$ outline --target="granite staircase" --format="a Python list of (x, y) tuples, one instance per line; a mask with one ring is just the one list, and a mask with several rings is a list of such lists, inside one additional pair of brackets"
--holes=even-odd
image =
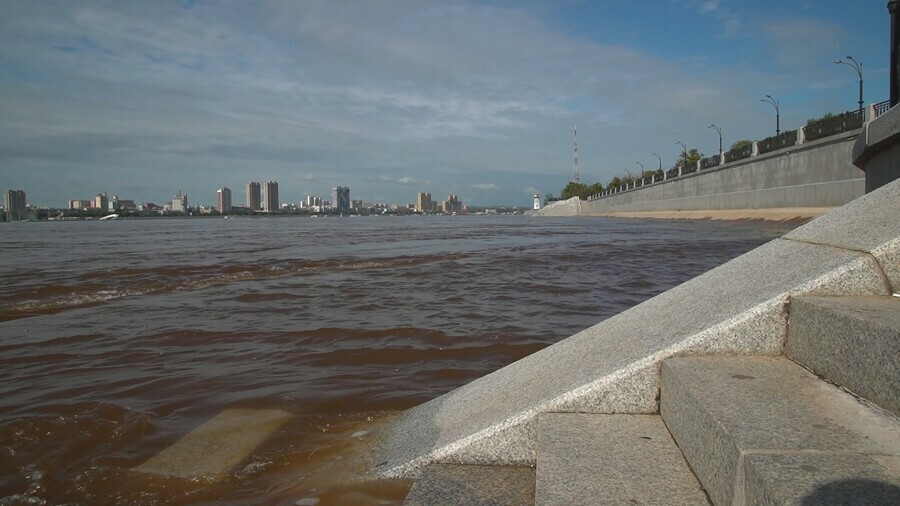
[(601, 414), (545, 412), (538, 414), (534, 466), (431, 464), (424, 467), (405, 501), (409, 505), (448, 505), (727, 504), (900, 504), (900, 365), (900, 299), (895, 295), (852, 297), (791, 296), (787, 330), (782, 355), (692, 355), (668, 357), (660, 362), (659, 414)]

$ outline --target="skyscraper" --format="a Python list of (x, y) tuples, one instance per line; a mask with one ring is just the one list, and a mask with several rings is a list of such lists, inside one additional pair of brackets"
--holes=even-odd
[(107, 192), (103, 192), (99, 194), (94, 198), (94, 203), (93, 207), (97, 209), (101, 209), (103, 211), (109, 211), (109, 202)]
[(458, 196), (450, 194), (442, 204), (442, 211), (449, 214), (452, 213), (458, 213), (462, 211), (462, 203), (458, 200)]
[(259, 182), (248, 182), (246, 189), (247, 207), (253, 211), (262, 210), (261, 201), (261, 187)]
[(418, 193), (417, 195), (416, 212), (428, 212), (432, 211), (432, 197), (430, 193)]
[(333, 200), (333, 207), (336, 211), (341, 213), (350, 211), (350, 191), (349, 187), (344, 187), (340, 186), (332, 188)]
[(6, 221), (16, 221), (21, 219), (26, 210), (26, 196), (24, 190), (8, 190), (4, 195), (4, 209), (6, 213)]
[(278, 192), (278, 183), (275, 181), (266, 181), (264, 189), (264, 212), (274, 212), (278, 211), (280, 206)]
[(217, 207), (220, 213), (224, 214), (230, 212), (232, 205), (232, 198), (231, 191), (228, 187), (223, 187), (218, 190), (216, 195), (217, 201)]

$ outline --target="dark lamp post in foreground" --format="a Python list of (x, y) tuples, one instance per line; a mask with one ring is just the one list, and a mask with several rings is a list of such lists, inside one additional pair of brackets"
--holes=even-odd
[(891, 16), (890, 29), (890, 106), (892, 107), (900, 103), (900, 76), (898, 76), (898, 67), (900, 67), (900, 18), (900, 0), (888, 0), (887, 8)]
[(780, 135), (780, 107), (779, 102), (770, 95), (766, 95), (766, 99), (761, 99), (759, 100), (768, 103), (774, 107), (776, 114), (776, 136)]
[(719, 138), (719, 148), (720, 164), (721, 162), (721, 158), (723, 155), (723, 141), (722, 132), (721, 128), (717, 126), (714, 124), (710, 124), (708, 127), (716, 130), (718, 134)]
[(862, 64), (856, 61), (853, 57), (848, 55), (845, 60), (839, 59), (834, 62), (836, 64), (843, 64), (853, 68), (857, 72), (859, 80), (859, 98), (858, 102), (859, 106), (859, 114), (862, 115), (863, 111), (863, 85)]

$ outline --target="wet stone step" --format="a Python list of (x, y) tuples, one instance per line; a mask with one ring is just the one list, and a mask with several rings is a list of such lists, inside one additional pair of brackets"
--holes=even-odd
[(404, 503), (405, 506), (475, 505), (480, 506), (526, 506), (534, 504), (534, 469), (527, 467), (434, 464), (425, 467), (411, 489)]

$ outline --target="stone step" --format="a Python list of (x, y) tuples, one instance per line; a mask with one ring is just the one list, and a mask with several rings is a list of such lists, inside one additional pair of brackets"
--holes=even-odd
[(251, 455), (255, 448), (281, 427), (290, 417), (289, 413), (279, 410), (268, 410), (231, 408), (224, 410), (136, 468), (137, 472), (162, 475), (176, 478), (195, 479), (202, 477), (207, 481), (218, 481), (228, 478), (232, 470)]
[(534, 504), (534, 469), (529, 467), (489, 466), (440, 464), (434, 464), (425, 467), (410, 491), (404, 503), (405, 506), (473, 505), (480, 506), (526, 506)]
[(785, 355), (823, 377), (837, 384), (895, 414), (900, 416), (900, 299), (887, 296), (863, 297), (796, 297), (791, 299), (788, 336), (785, 346)]
[(612, 415), (549, 413), (540, 415), (538, 421), (538, 448), (535, 493), (535, 505), (550, 505), (640, 504), (645, 505), (708, 505), (709, 501), (659, 415)]
[(895, 504), (900, 490), (900, 422), (889, 413), (865, 405), (852, 395), (826, 382), (784, 357), (718, 356), (673, 358), (662, 362), (660, 408), (663, 419), (693, 470), (714, 504), (840, 504), (841, 494), (857, 494), (854, 504)]

